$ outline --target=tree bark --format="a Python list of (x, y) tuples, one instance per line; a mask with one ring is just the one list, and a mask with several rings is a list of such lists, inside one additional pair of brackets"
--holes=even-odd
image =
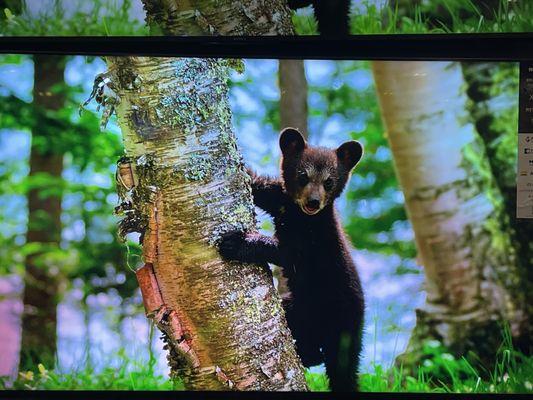
[(215, 245), (221, 234), (234, 229), (255, 230), (255, 219), (248, 176), (245, 172), (231, 127), (231, 117), (227, 97), (228, 70), (233, 61), (215, 60), (129, 57), (108, 59), (111, 83), (106, 97), (117, 105), (116, 111), (123, 134), (126, 156), (119, 166), (119, 193), (124, 202), (122, 208), (127, 216), (121, 225), (123, 232), (143, 231), (143, 250), (145, 265), (138, 274), (147, 313), (163, 332), (169, 351), (168, 357), (172, 376), (181, 376), (187, 388), (197, 390), (306, 390), (302, 365), (296, 354), (279, 299), (272, 285), (272, 277), (265, 266), (223, 262), (219, 257)]
[[(121, 223), (121, 232), (141, 231), (145, 264), (137, 273), (147, 314), (158, 326), (167, 345), (171, 376), (181, 378), (189, 390), (307, 390), (303, 367), (298, 357), (267, 265), (249, 265), (222, 261), (216, 248), (220, 235), (231, 230), (256, 230), (256, 224), (250, 186), (231, 126), (227, 81), (229, 68), (242, 69), (241, 61), (231, 60), (127, 57), (108, 59), (109, 73), (98, 80), (97, 99), (104, 104), (104, 123), (115, 108), (123, 135), (126, 155), (119, 164), (117, 179), (122, 205), (118, 208), (127, 216)], [(155, 28), (160, 27), (167, 34), (280, 34), (292, 32), (289, 10), (282, 1), (266, 0), (245, 5), (234, 1), (145, 1), (148, 23)]]
[[(43, 187), (33, 187), (28, 194), (28, 227), (26, 239), (27, 244), (35, 243), (44, 247), (27, 256), (24, 283), (21, 350), (20, 355), (20, 369), (28, 369), (42, 362), (48, 369), (54, 366), (56, 351), (56, 333), (58, 293), (57, 269), (46, 260), (46, 252), (58, 247), (61, 237), (61, 194), (47, 194)], [(61, 109), (65, 100), (64, 94), (57, 91), (57, 85), (64, 83), (65, 58), (61, 56), (35, 55), (34, 60), (34, 76), (33, 103), (35, 108), (55, 111)], [(63, 167), (63, 154), (49, 144), (51, 127), (38, 121), (32, 131), (32, 143), (30, 157), (30, 177), (46, 176), (55, 179), (61, 179)]]
[(143, 0), (144, 7), (147, 15), (146, 21), (150, 27), (161, 31), (166, 35), (213, 35), (236, 36), (248, 35), (252, 36), (271, 35), (294, 35), (294, 30), (291, 18), (291, 12), (285, 0), (257, 0), (244, 2), (232, 0), (189, 0), (185, 1), (175, 0)]
[(287, 127), (293, 127), (299, 129), (302, 134), (307, 138), (308, 134), (308, 107), (307, 98), (308, 90), (304, 64), (304, 60), (279, 60), (279, 77), (280, 99), (280, 129)]
[[(503, 197), (503, 208), (505, 212), (505, 217), (501, 222), (510, 227), (511, 240), (517, 256), (517, 264), (519, 269), (521, 289), (520, 293), (524, 294), (523, 301), (525, 313), (524, 325), (520, 330), (521, 334), (516, 339), (516, 343), (520, 350), (528, 354), (532, 352), (533, 327), (530, 322), (533, 311), (533, 256), (533, 225), (529, 221), (516, 218), (516, 206), (517, 202), (516, 185), (516, 136), (518, 129), (518, 67), (513, 63), (462, 62), (462, 70), (468, 87), (466, 92), (470, 100), (468, 109), (477, 131), (485, 145), (492, 175)], [(508, 157), (510, 140), (514, 157)], [(501, 101), (509, 103), (502, 109)]]
[(397, 360), (407, 367), (412, 367), (420, 361), (422, 342), (428, 339), (438, 339), (456, 355), (464, 355), (471, 351), (478, 355), (485, 364), (490, 365), (502, 340), (500, 322), (509, 321), (513, 336), (518, 335), (524, 317), (515, 258), (510, 241), (510, 235), (502, 221), (501, 195), (491, 173), (484, 146), (472, 124), (468, 123), (463, 78), (459, 63), (445, 62), (373, 62), (373, 69), (378, 95), (397, 174), (404, 193), (406, 208), (413, 227), (420, 260), (425, 269), (427, 298), (425, 306), (417, 311), (417, 322), (406, 353)]

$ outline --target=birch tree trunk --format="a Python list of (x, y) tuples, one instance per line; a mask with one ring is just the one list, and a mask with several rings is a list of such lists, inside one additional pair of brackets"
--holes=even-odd
[[(171, 376), (183, 378), (186, 388), (196, 390), (307, 390), (303, 367), (297, 354), (267, 265), (252, 265), (221, 261), (216, 246), (220, 235), (231, 230), (256, 230), (256, 225), (250, 183), (232, 131), (227, 82), (229, 68), (242, 68), (240, 61), (230, 60), (128, 57), (108, 59), (109, 73), (97, 79), (97, 97), (105, 106), (104, 121), (115, 108), (123, 134), (126, 156), (120, 162), (117, 175), (122, 203), (119, 208), (126, 216), (121, 225), (121, 232), (142, 231), (144, 266), (137, 273), (147, 315), (156, 322), (167, 344)], [(234, 1), (145, 1), (148, 24), (169, 34), (280, 34), (292, 32), (289, 10), (281, 0), (256, 1), (245, 4)]]
[(255, 219), (249, 182), (232, 130), (226, 83), (231, 62), (225, 60), (129, 57), (107, 59), (110, 70), (107, 97), (108, 105), (114, 101), (124, 140), (126, 155), (119, 165), (118, 181), (122, 188), (119, 192), (123, 201), (121, 209), (127, 217), (121, 223), (122, 232), (143, 231), (143, 256), (146, 264), (138, 273), (147, 315), (154, 320), (163, 332), (169, 351), (170, 374), (183, 378), (188, 389), (219, 390), (232, 388), (242, 390), (304, 390), (306, 386), (302, 366), (296, 354), (279, 299), (273, 287), (271, 274), (266, 266), (222, 262), (215, 247), (219, 235), (230, 230), (255, 230)]
[(500, 321), (509, 321), (513, 335), (518, 335), (523, 315), (522, 302), (517, 271), (509, 234), (502, 225), (501, 196), (494, 182), (483, 144), (472, 124), (468, 123), (463, 77), (459, 63), (447, 62), (380, 62), (372, 63), (378, 95), (397, 174), (404, 193), (406, 208), (414, 230), (420, 260), (425, 269), (427, 297), (425, 306), (417, 311), (417, 322), (406, 353), (397, 360), (408, 367), (418, 363), (423, 340), (436, 338), (457, 355), (464, 355), (472, 350), (489, 366), (502, 339)]
[[(48, 369), (55, 365), (56, 347), (57, 310), (59, 285), (57, 268), (46, 260), (46, 254), (59, 246), (61, 238), (61, 194), (50, 192), (48, 187), (35, 187), (28, 191), (28, 227), (25, 242), (40, 245), (42, 249), (27, 256), (25, 263), (24, 290), (23, 297), (24, 310), (22, 317), (22, 332), (19, 368), (25, 370), (33, 368), (39, 363), (43, 363)], [(35, 55), (34, 60), (34, 75), (33, 104), (37, 111), (35, 115), (41, 115), (47, 111), (56, 111), (64, 106), (65, 96), (63, 92), (57, 90), (57, 85), (64, 83), (65, 58), (61, 56), (43, 55)], [(45, 177), (49, 179), (61, 179), (63, 168), (63, 153), (51, 146), (53, 136), (59, 134), (45, 121), (38, 121), (32, 131), (32, 143), (30, 155), (30, 177)]]
[(144, 7), (147, 15), (146, 21), (150, 27), (161, 31), (166, 35), (212, 35), (235, 36), (248, 35), (252, 36), (271, 35), (294, 35), (294, 30), (291, 18), (291, 13), (286, 0), (257, 0), (247, 1), (225, 0), (190, 0), (186, 1), (174, 0), (143, 0)]

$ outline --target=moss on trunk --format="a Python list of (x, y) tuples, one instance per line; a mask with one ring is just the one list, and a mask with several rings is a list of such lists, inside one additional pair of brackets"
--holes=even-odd
[(227, 96), (228, 62), (224, 60), (128, 57), (107, 59), (111, 71), (106, 77), (110, 93), (120, 100), (114, 104), (123, 133), (126, 155), (121, 161), (119, 191), (123, 203), (119, 210), (125, 212), (124, 233), (143, 230), (143, 250), (145, 262), (152, 265), (162, 300), (160, 308), (149, 313), (166, 335), (172, 376), (182, 377), (188, 389), (219, 390), (227, 389), (248, 390), (306, 390), (303, 370), (286, 323), (280, 301), (272, 283), (272, 277), (267, 266), (223, 262), (218, 255), (216, 243), (221, 234), (230, 230), (255, 230), (255, 219), (250, 184), (231, 126), (231, 116)]

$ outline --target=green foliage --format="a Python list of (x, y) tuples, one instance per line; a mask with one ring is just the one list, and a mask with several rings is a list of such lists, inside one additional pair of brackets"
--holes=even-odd
[(420, 373), (415, 377), (406, 375), (401, 368), (392, 368), (388, 370), (383, 369), (383, 367), (378, 365), (374, 367), (374, 373), (365, 373), (360, 375), (360, 387), (362, 391), (375, 392), (416, 392), (420, 393), (442, 392), (446, 391), (441, 388), (433, 386), (425, 375)]
[[(90, 112), (78, 113), (80, 95), (84, 93), (82, 86), (70, 86), (63, 83), (55, 88), (55, 92), (63, 92), (66, 98), (64, 107), (56, 111), (37, 107), (32, 103), (24, 100), (11, 93), (2, 97), (0, 104), (0, 124), (3, 129), (32, 130), (39, 128), (40, 137), (34, 138), (32, 145), (38, 147), (40, 153), (71, 154), (73, 163), (79, 166), (81, 171), (85, 170), (90, 163), (98, 170), (108, 169), (122, 153), (122, 144), (118, 135), (107, 134), (101, 134), (99, 128), (99, 116)], [(0, 64), (13, 64), (13, 58), (1, 56)], [(30, 189), (31, 183), (26, 182), (26, 189)]]
[[(425, 361), (418, 368), (414, 375), (407, 375), (400, 365), (386, 369), (380, 365), (373, 365), (373, 372), (360, 373), (360, 390), (367, 392), (420, 392), (453, 393), (533, 393), (533, 356), (527, 356), (517, 351), (513, 347), (509, 327), (502, 328), (503, 342), (497, 352), (497, 357), (492, 371), (485, 371), (483, 367), (475, 366), (464, 357), (456, 358), (439, 342), (434, 340), (426, 342), (424, 348)], [(324, 374), (307, 372), (306, 377), (307, 383), (312, 391), (328, 391), (328, 380)]]
[[(516, 32), (529, 32), (533, 30), (533, 2), (527, 0), (515, 2), (499, 0), (492, 11), (487, 12), (477, 2), (470, 0), (432, 0), (428, 1), (398, 2), (401, 6), (385, 6), (381, 9), (376, 6), (375, 2), (365, 1), (361, 7), (352, 12), (350, 26), (352, 34), (449, 33)], [(60, 1), (56, 0), (51, 8), (37, 17), (29, 15), (23, 3), (22, 12), (14, 7), (1, 10), (0, 27), (4, 35), (10, 36), (27, 35), (45, 36), (50, 35), (73, 35), (77, 36), (94, 35), (104, 36), (125, 35), (159, 35), (158, 29), (150, 31), (143, 22), (130, 18), (131, 0), (120, 2), (114, 2), (103, 0), (95, 0), (90, 11), (83, 10), (82, 6), (71, 15), (66, 15), (65, 10)], [(291, 18), (298, 35), (318, 35), (317, 23), (312, 11), (312, 6), (294, 11)]]
[(312, 7), (305, 7), (307, 8), (300, 9), (292, 13), (292, 22), (294, 26), (295, 32), (299, 35), (318, 35), (318, 25), (312, 11)]
[(140, 21), (131, 18), (130, 12), (131, 6), (131, 0), (124, 0), (120, 2), (115, 2), (103, 0), (93, 0), (90, 12), (83, 11), (82, 2), (78, 2), (80, 6), (72, 15), (66, 15), (66, 9), (59, 0), (54, 0), (53, 5), (39, 15), (35, 16), (27, 12), (27, 7), (24, 1), (21, 13), (12, 12), (8, 9), (2, 11), (6, 16), (5, 20), (0, 20), (0, 28), (4, 36), (88, 36), (92, 35), (101, 36), (114, 36), (149, 35), (148, 28)]
[[(360, 390), (366, 392), (410, 392), (459, 393), (533, 393), (533, 357), (521, 354), (504, 345), (500, 351), (500, 356), (489, 379), (483, 379), (476, 369), (463, 359), (459, 360), (452, 357), (439, 345), (429, 344), (428, 353), (432, 354), (434, 362), (431, 366), (425, 365), (420, 368), (416, 376), (406, 375), (399, 366), (386, 370), (381, 365), (375, 365), (373, 373), (360, 373)], [(119, 368), (106, 367), (98, 372), (88, 366), (66, 374), (58, 370), (48, 370), (41, 364), (28, 371), (21, 371), (18, 378), (12, 385), (0, 379), (0, 389), (41, 390), (184, 390), (183, 384), (179, 381), (173, 382), (166, 377), (160, 375), (154, 370), (155, 360), (141, 362), (128, 359), (121, 350), (113, 358), (120, 360)], [(306, 380), (311, 391), (320, 392), (329, 391), (328, 377), (322, 373), (313, 373), (308, 370), (306, 374)], [(452, 383), (446, 384), (435, 378), (434, 372), (448, 374)]]
[[(42, 252), (37, 261), (44, 266), (55, 265), (59, 270), (59, 275), (68, 283), (79, 277), (87, 283), (83, 286), (86, 296), (114, 289), (124, 298), (132, 296), (137, 287), (135, 276), (129, 271), (138, 263), (138, 259), (128, 256), (128, 249), (118, 240), (111, 199), (115, 196), (113, 168), (123, 151), (120, 135), (100, 131), (98, 115), (88, 110), (78, 113), (80, 102), (85, 93), (81, 85), (73, 86), (64, 83), (52, 89), (56, 92), (62, 92), (66, 98), (64, 107), (56, 111), (41, 109), (3, 88), (5, 94), (0, 102), (0, 122), (6, 135), (9, 129), (30, 132), (38, 129), (39, 135), (33, 137), (32, 144), (42, 153), (64, 154), (65, 169), (69, 171), (69, 177), (53, 177), (46, 173), (20, 176), (19, 160), (11, 165), (0, 165), (0, 195), (24, 198), (30, 190), (38, 189), (39, 197), (58, 196), (76, 200), (72, 206), (63, 206), (62, 219), (65, 228), (83, 222), (84, 233), (81, 238), (67, 241), (63, 247), (35, 248), (36, 243), (24, 244), (21, 230), (17, 228), (14, 237), (0, 231), (2, 273), (23, 273), (25, 256), (38, 252)], [(29, 57), (18, 57), (2, 56), (0, 63), (16, 68)], [(129, 243), (129, 252), (138, 256), (140, 252), (138, 244)], [(118, 274), (124, 274), (126, 278), (119, 283), (113, 279)], [(96, 176), (106, 184), (88, 183)], [(35, 222), (46, 224), (46, 214)], [(88, 284), (98, 277), (100, 284)], [(20, 163), (27, 165), (28, 160), (21, 159)]]
[(438, 341), (434, 340), (428, 340), (423, 345), (424, 360), (419, 370), (422, 374), (437, 377), (443, 377), (443, 380), (450, 376), (455, 382), (460, 378), (465, 379), (472, 374), (476, 374), (475, 370), (465, 358), (457, 359)]
[(310, 390), (316, 392), (324, 392), (329, 391), (329, 380), (325, 373), (313, 373), (308, 370), (305, 371), (305, 376), (307, 384)]
[(37, 390), (179, 390), (184, 388), (180, 381), (173, 382), (155, 371), (155, 358), (147, 362), (141, 362), (130, 359), (121, 350), (114, 357), (122, 361), (119, 368), (107, 367), (100, 371), (95, 371), (92, 367), (88, 366), (66, 374), (56, 370), (47, 370), (41, 363), (31, 370), (20, 372), (17, 380), (12, 384), (7, 385), (7, 380), (0, 380), (0, 389)]
[(516, 185), (517, 146), (518, 118), (518, 110), (519, 74), (517, 63), (499, 63), (496, 67), (491, 69), (492, 77), (491, 75), (492, 84), (490, 85), (489, 92), (490, 99), (487, 105), (493, 118), (491, 124), (490, 129), (501, 134), (495, 137), (486, 145), (494, 152), (505, 187), (513, 189)]
[[(365, 392), (472, 393), (533, 393), (533, 356), (527, 356), (514, 349), (509, 327), (502, 328), (503, 340), (497, 352), (496, 361), (491, 371), (486, 371), (463, 358), (455, 358), (439, 341), (428, 341), (424, 347), (425, 361), (421, 364), (413, 375), (408, 375), (399, 365), (387, 369), (380, 365), (373, 365), (373, 371), (360, 373), (360, 389)], [(67, 374), (58, 367), (48, 370), (42, 365), (36, 365), (29, 370), (20, 372), (17, 380), (13, 383), (0, 379), (0, 389), (91, 390), (184, 390), (181, 380), (173, 381), (155, 371), (156, 359), (151, 355), (147, 362), (128, 358), (123, 348), (115, 353), (109, 355), (109, 361), (118, 362), (118, 367), (107, 367), (97, 370), (90, 366), (84, 366)], [(311, 391), (329, 391), (329, 381), (325, 374), (306, 370), (305, 377)]]
[(11, 18), (13, 14), (17, 14), (21, 12), (22, 6), (21, 1), (19, 0), (0, 0), (0, 20), (7, 19)]
[[(497, 352), (496, 361), (492, 371), (487, 371), (481, 366), (472, 364), (466, 357), (456, 358), (439, 342), (434, 340), (425, 342), (423, 349), (425, 359), (419, 369), (419, 375), (431, 378), (435, 387), (439, 387), (449, 392), (467, 393), (471, 392), (480, 393), (519, 393), (532, 392), (531, 376), (533, 376), (533, 357), (524, 355), (513, 348), (511, 336), (508, 327), (504, 331), (504, 340)], [(475, 360), (476, 355), (470, 354), (468, 358)]]
[[(377, 34), (456, 33), (520, 32), (533, 32), (533, 2), (527, 0), (514, 2), (506, 0), (497, 0), (494, 9), (489, 12), (480, 7), (479, 3), (472, 0), (450, 0), (404, 1), (398, 0), (394, 6), (386, 5), (381, 9), (374, 2), (368, 1), (363, 1), (362, 8), (351, 13), (350, 30), (351, 34)], [(310, 12), (303, 13), (299, 10), (293, 14), (293, 22), (298, 35), (318, 35), (316, 20)]]
[(472, 0), (434, 0), (424, 4), (421, 9), (422, 14), (433, 17), (436, 21), (436, 25), (440, 25), (445, 33), (472, 33), (495, 32), (531, 32), (533, 28), (533, 3), (529, 1), (523, 1), (511, 2), (507, 0), (497, 0), (495, 5), (490, 11), (477, 2)]
[(440, 29), (432, 29), (428, 28), (427, 21), (423, 18), (420, 7), (415, 4), (412, 8), (413, 14), (409, 16), (400, 15), (398, 8), (385, 7), (382, 11), (374, 3), (364, 2), (364, 11), (360, 13), (353, 13), (351, 17), (350, 30), (352, 34), (398, 34), (439, 33), (444, 32)]

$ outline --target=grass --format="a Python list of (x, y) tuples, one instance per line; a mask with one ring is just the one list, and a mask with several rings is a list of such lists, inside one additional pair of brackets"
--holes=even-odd
[[(104, 0), (92, 0), (90, 12), (78, 9), (71, 14), (67, 12), (60, 0), (54, 0), (36, 16), (26, 11), (26, 1), (22, 2), (22, 13), (18, 14), (8, 8), (0, 9), (0, 32), (0, 36), (22, 36), (26, 35), (33, 36), (84, 36), (88, 35), (105, 36), (112, 36), (119, 35), (130, 36), (134, 35), (143, 36), (149, 35), (149, 30), (143, 22), (131, 18), (130, 11), (132, 4), (132, 0), (124, 0), (120, 2)], [(79, 1), (79, 6), (84, 2)]]
[[(533, 2), (525, 1), (511, 4), (508, 0), (501, 0), (493, 14), (484, 15), (473, 0), (439, 0), (440, 10), (436, 9), (435, 3), (428, 2), (425, 6), (414, 4), (407, 16), (399, 8), (385, 7), (381, 9), (371, 2), (363, 2), (362, 11), (352, 12), (350, 24), (351, 34), (383, 34), (448, 33), (492, 33), (515, 32), (533, 32)], [(293, 14), (293, 21), (296, 31), (300, 35), (314, 35), (318, 34), (316, 21), (310, 10), (299, 11)]]
[(167, 377), (155, 372), (156, 359), (151, 357), (149, 362), (130, 360), (122, 349), (114, 356), (121, 361), (119, 368), (107, 367), (97, 371), (88, 364), (81, 368), (70, 372), (64, 372), (59, 369), (53, 370), (48, 370), (40, 363), (31, 370), (19, 372), (19, 376), (15, 381), (10, 383), (5, 379), (0, 378), (0, 389), (39, 390), (178, 390), (183, 389), (181, 382), (173, 382)]
[[(493, 13), (483, 13), (474, 0), (441, 0), (416, 4), (404, 10), (388, 6), (380, 9), (371, 1), (363, 2), (362, 8), (351, 13), (350, 30), (352, 34), (468, 33), (499, 32), (533, 32), (533, 1), (512, 2), (508, 0), (501, 0)], [(0, 27), (3, 35), (11, 36), (26, 35), (76, 35), (80, 36), (87, 35), (134, 35), (145, 36), (150, 34), (149, 30), (142, 22), (130, 19), (131, 0), (124, 0), (121, 4), (102, 0), (93, 0), (93, 10), (89, 13), (79, 10), (69, 17), (58, 0), (54, 0), (51, 6), (40, 15), (34, 16), (27, 13), (16, 15), (9, 9), (1, 9)], [(292, 20), (298, 35), (314, 35), (318, 33), (316, 20), (310, 6), (293, 13)]]
[[(526, 356), (514, 350), (508, 338), (504, 338), (504, 342), (498, 353), (497, 360), (492, 371), (482, 371), (473, 366), (464, 358), (456, 359), (450, 354), (436, 341), (428, 342), (428, 352), (432, 357), (426, 360), (418, 369), (416, 376), (407, 375), (401, 367), (394, 366), (386, 369), (379, 365), (374, 365), (374, 371), (360, 374), (360, 390), (367, 392), (418, 392), (451, 393), (533, 393), (533, 356)], [(15, 382), (8, 384), (7, 380), (0, 380), (0, 389), (82, 390), (184, 390), (180, 381), (173, 382), (166, 377), (158, 374), (154, 371), (155, 359), (151, 358), (149, 362), (130, 361), (122, 350), (116, 356), (122, 361), (119, 368), (106, 367), (98, 372), (89, 367), (66, 373), (57, 371), (50, 371), (40, 364), (33, 370), (21, 372)], [(323, 374), (306, 371), (306, 380), (311, 391), (328, 391), (328, 378)], [(482, 376), (489, 376), (485, 380)]]

